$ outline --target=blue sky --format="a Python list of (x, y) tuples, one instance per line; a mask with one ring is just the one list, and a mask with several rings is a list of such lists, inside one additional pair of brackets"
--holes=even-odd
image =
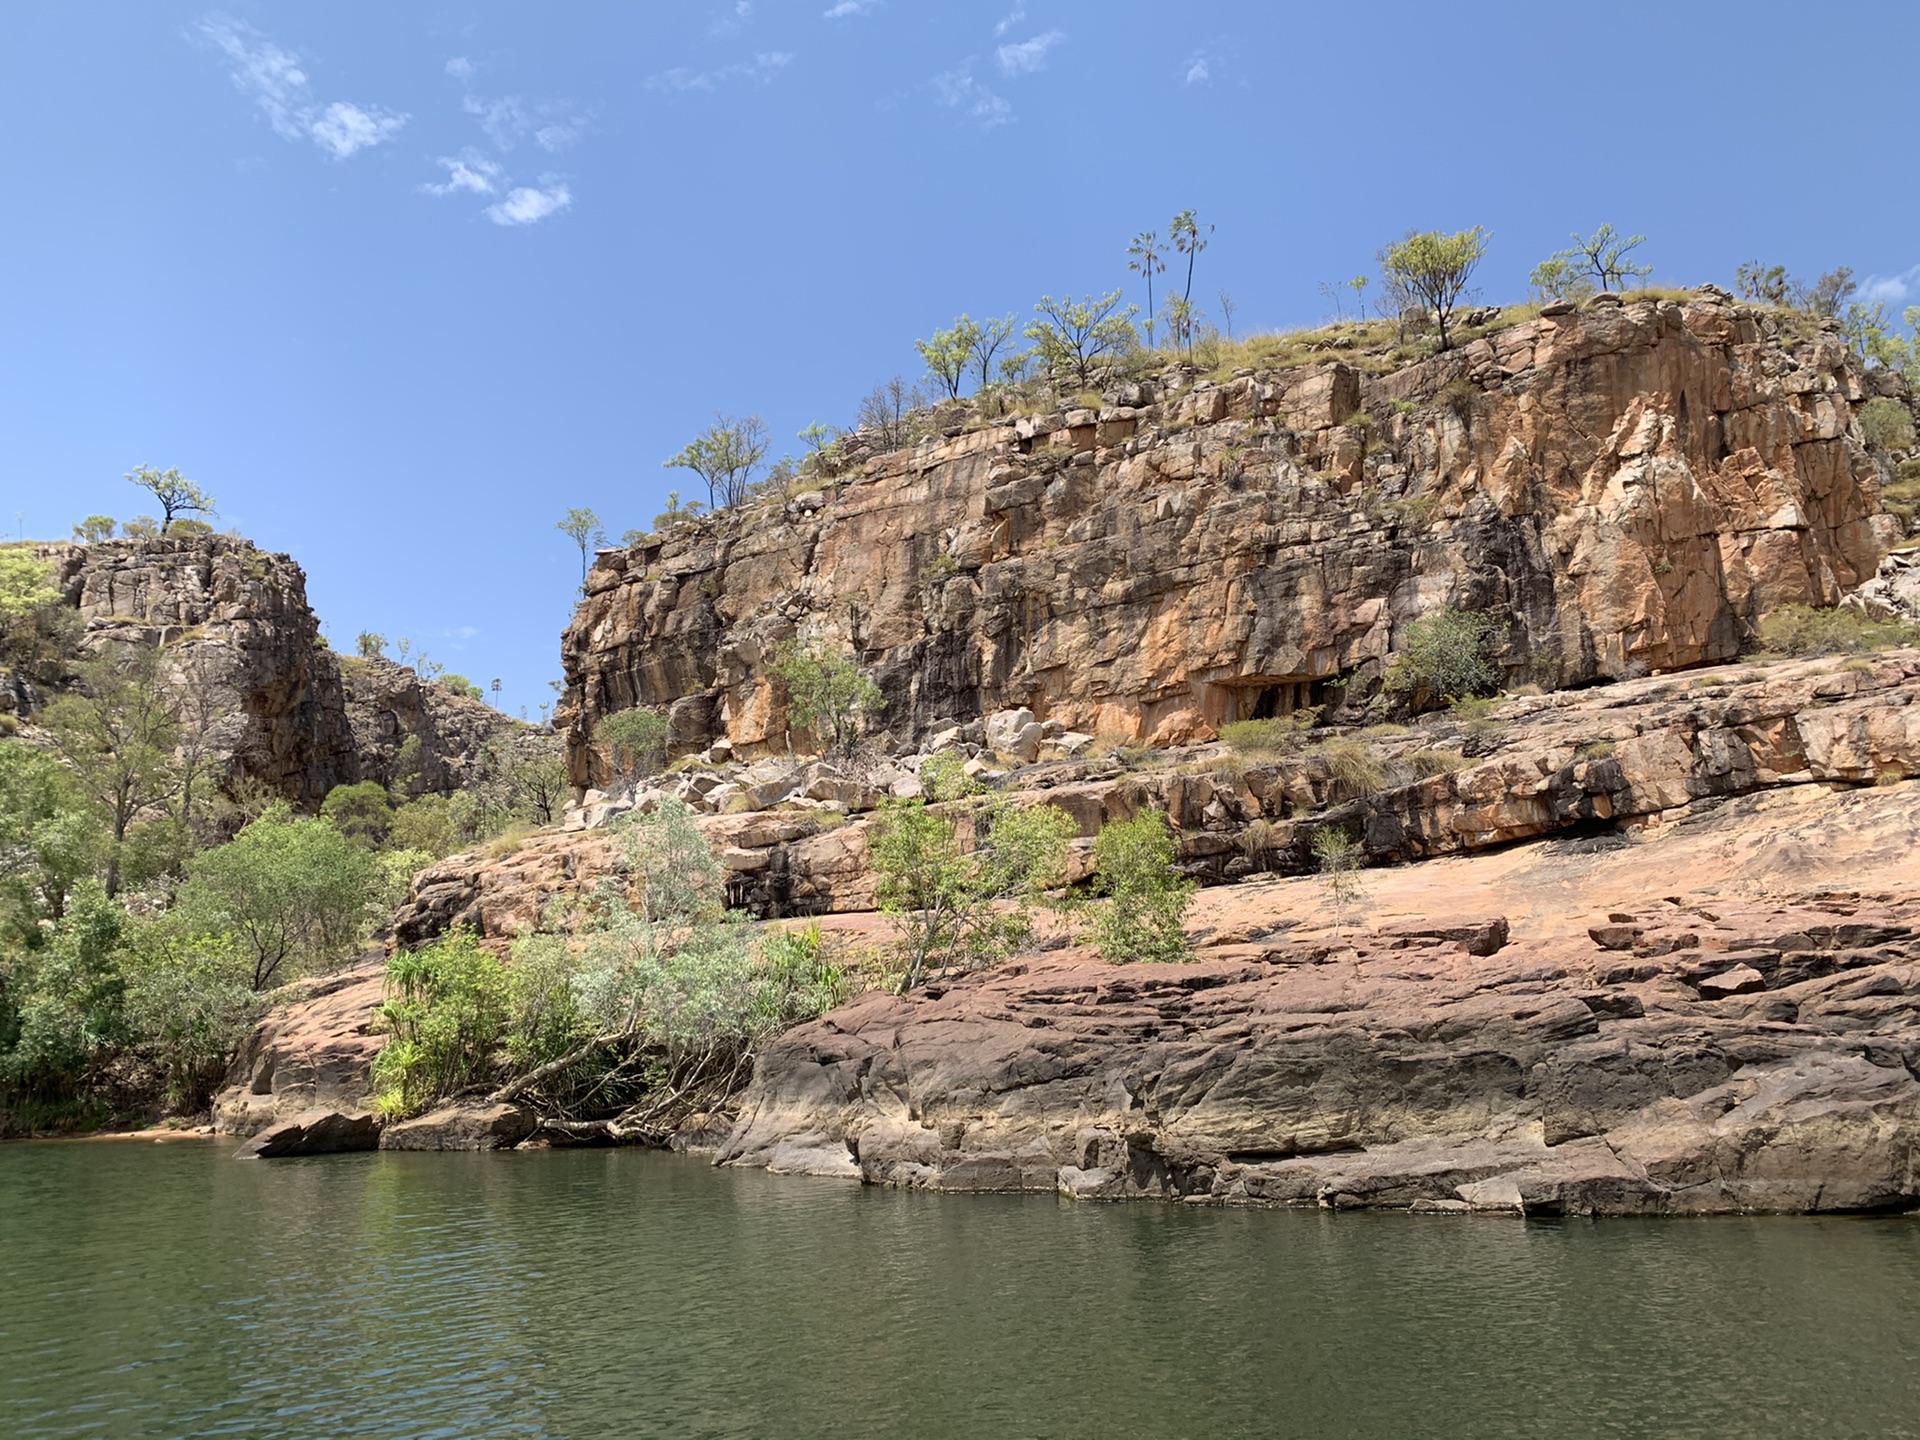
[(140, 509), (122, 474), (141, 462), (177, 467), (216, 494), (226, 523), (306, 566), (312, 598), (337, 646), (364, 628), (402, 635), (481, 683), (501, 676), (509, 710), (547, 701), (579, 564), (553, 523), (567, 506), (592, 505), (613, 531), (642, 526), (692, 477), (660, 466), (717, 410), (765, 415), (779, 453), (809, 421), (844, 423), (876, 382), (919, 369), (911, 342), (958, 314), (1026, 313), (1037, 296), (1126, 285), (1127, 239), (1187, 206), (1218, 226), (1195, 283), (1196, 298), (1231, 290), (1242, 330), (1313, 323), (1327, 312), (1316, 285), (1371, 270), (1376, 247), (1410, 228), (1489, 226), (1486, 299), (1520, 298), (1527, 270), (1575, 229), (1609, 222), (1644, 233), (1658, 281), (1722, 281), (1749, 256), (1808, 273), (1850, 263), (1889, 299), (1920, 298), (1907, 88), (1893, 81), (1920, 50), (1920, 7), (1878, 6), (1841, 48), (1800, 10), (1774, 4), (1314, 4), (840, 0), (530, 5), (76, 3), (11, 4), (0, 22), (0, 522), (56, 537), (84, 514)]

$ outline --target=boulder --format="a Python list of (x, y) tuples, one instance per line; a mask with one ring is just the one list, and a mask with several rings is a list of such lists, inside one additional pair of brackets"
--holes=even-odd
[(380, 1135), (379, 1148), (386, 1150), (447, 1151), (481, 1151), (511, 1148), (532, 1135), (539, 1121), (530, 1110), (509, 1103), (449, 1104), (418, 1117), (388, 1125)]
[(260, 1131), (235, 1152), (234, 1159), (266, 1159), (373, 1150), (379, 1147), (382, 1126), (378, 1116), (364, 1113), (347, 1113), (325, 1109), (313, 1109), (271, 1125)]

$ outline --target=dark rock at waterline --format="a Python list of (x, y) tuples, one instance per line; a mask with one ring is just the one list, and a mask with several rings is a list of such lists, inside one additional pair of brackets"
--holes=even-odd
[(418, 1117), (387, 1126), (380, 1138), (380, 1148), (387, 1150), (442, 1151), (479, 1151), (511, 1148), (530, 1136), (537, 1126), (537, 1118), (527, 1109), (509, 1104), (447, 1105)]
[(381, 1124), (377, 1116), (322, 1109), (314, 1109), (272, 1125), (259, 1132), (236, 1152), (235, 1159), (278, 1158), (373, 1150), (380, 1144)]

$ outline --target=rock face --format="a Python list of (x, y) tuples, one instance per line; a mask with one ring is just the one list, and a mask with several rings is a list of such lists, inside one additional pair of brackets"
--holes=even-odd
[[(1201, 958), (1187, 965), (1108, 966), (1073, 952), (935, 985), (909, 999), (874, 993), (773, 1043), (763, 1056), (721, 1161), (941, 1190), (1058, 1190), (1080, 1198), (1187, 1197), (1223, 1202), (1649, 1214), (1890, 1208), (1920, 1204), (1920, 906), (1911, 892), (1920, 795), (1912, 784), (1802, 797), (1781, 809), (1709, 814), (1610, 849), (1540, 846), (1371, 874), (1373, 925), (1343, 931), (1325, 924), (1313, 880), (1272, 880), (1204, 893)], [(1496, 919), (1466, 907), (1503, 898), (1524, 909)], [(1858, 884), (1822, 892), (1819, 878), (1851, 872)]]
[(383, 998), (385, 956), (376, 952), (335, 975), (314, 983), (299, 1000), (276, 1009), (251, 1033), (230, 1062), (225, 1085), (213, 1102), (213, 1121), (218, 1132), (247, 1136), (314, 1110), (362, 1111), (372, 1090), (368, 1069), (384, 1038), (373, 1033), (373, 1009)]
[(739, 755), (785, 750), (787, 723), (766, 667), (775, 645), (797, 634), (852, 650), (879, 681), (895, 741), (1013, 707), (1101, 738), (1168, 745), (1206, 737), (1220, 723), (1333, 699), (1332, 681), (1371, 685), (1410, 621), (1451, 605), (1492, 612), (1506, 627), (1500, 660), (1509, 679), (1560, 688), (1731, 658), (1764, 612), (1787, 602), (1830, 604), (1873, 575), (1900, 526), (1879, 508), (1876, 474), (1852, 417), (1870, 390), (1836, 333), (1783, 336), (1775, 317), (1704, 294), (1698, 301), (1599, 306), (1513, 326), (1413, 367), (1377, 377), (1340, 362), (1213, 381), (1181, 373), (1113, 388), (1099, 405), (994, 421), (881, 456), (821, 494), (679, 529), (598, 560), (562, 648), (569, 689), (559, 709), (581, 786), (606, 778), (590, 739), (595, 718), (637, 704), (670, 706), (676, 754), (725, 738)]
[(538, 1121), (530, 1111), (508, 1104), (448, 1105), (418, 1117), (390, 1125), (381, 1132), (379, 1146), (386, 1150), (443, 1151), (479, 1151), (511, 1148), (532, 1134)]
[(365, 779), (388, 780), (399, 748), (410, 736), (420, 739), (420, 786), (445, 793), (464, 783), (486, 742), (517, 727), (496, 711), (388, 661), (337, 657), (325, 646), (306, 597), (304, 572), (289, 556), (261, 551), (247, 541), (226, 536), (200, 535), (43, 546), (35, 553), (53, 566), (55, 581), (84, 622), (84, 645), (124, 642), (166, 646), (188, 725), (208, 736), (233, 775), (264, 781), (304, 808), (316, 808), (332, 787)]
[[(1832, 784), (1863, 785), (1920, 775), (1920, 652), (1907, 650), (1851, 661), (1746, 662), (1726, 669), (1509, 699), (1471, 725), (1437, 714), (1398, 734), (1246, 759), (1214, 744), (1141, 766), (1112, 755), (1053, 761), (1013, 771), (1006, 784), (1025, 803), (1048, 803), (1067, 811), (1082, 836), (1074, 875), (1084, 874), (1099, 826), (1156, 807), (1170, 816), (1184, 869), (1209, 883), (1312, 870), (1313, 834), (1331, 824), (1358, 838), (1374, 864), (1485, 850), (1540, 836), (1616, 833), (1743, 795)], [(810, 768), (788, 765), (763, 800), (786, 808), (704, 816), (698, 821), (729, 870), (731, 904), (762, 916), (857, 912), (874, 908), (874, 879), (866, 859), (867, 814), (807, 803)], [(457, 855), (421, 873), (394, 923), (399, 943), (414, 945), (460, 923), (494, 938), (530, 929), (555, 896), (584, 893), (616, 866), (605, 831), (538, 835), (505, 856)], [(1356, 796), (1346, 764), (1356, 749), (1370, 757), (1378, 792)]]
[(284, 1158), (378, 1149), (381, 1127), (377, 1116), (316, 1108), (276, 1123), (261, 1131), (235, 1152), (234, 1159)]

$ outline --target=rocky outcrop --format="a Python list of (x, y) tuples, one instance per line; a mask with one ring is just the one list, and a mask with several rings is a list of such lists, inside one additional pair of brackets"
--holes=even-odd
[(322, 1108), (302, 1112), (290, 1119), (280, 1121), (259, 1132), (235, 1152), (234, 1159), (292, 1158), (305, 1156), (372, 1150), (378, 1148), (382, 1126), (377, 1116), (364, 1113), (348, 1113)]
[[(331, 788), (365, 779), (389, 781), (402, 744), (416, 738), (418, 789), (447, 793), (467, 782), (486, 743), (523, 727), (493, 709), (388, 661), (338, 657), (327, 648), (306, 597), (304, 572), (292, 559), (231, 536), (195, 535), (41, 546), (36, 551), (83, 623), (82, 645), (129, 643), (165, 647), (183, 722), (234, 777), (262, 781), (307, 810), (317, 807)], [(31, 714), (31, 696), (22, 691), (5, 708)]]
[[(1635, 842), (1545, 845), (1370, 874), (1366, 926), (1331, 927), (1312, 879), (1259, 881), (1202, 895), (1201, 957), (1193, 964), (1112, 967), (1070, 951), (935, 985), (909, 998), (875, 993), (775, 1041), (763, 1055), (722, 1162), (944, 1190), (1057, 1190), (1081, 1198), (1184, 1198), (1219, 1202), (1649, 1214), (1892, 1208), (1920, 1204), (1920, 908), (1911, 893), (1920, 793), (1907, 784), (1710, 810)], [(1494, 920), (1479, 906), (1503, 900), (1514, 909)]]
[(300, 986), (289, 1001), (275, 1008), (251, 1033), (236, 1052), (212, 1108), (215, 1128), (222, 1133), (249, 1136), (314, 1110), (364, 1111), (372, 1089), (369, 1068), (385, 1037), (374, 1033), (374, 1008), (384, 997), (385, 954), (373, 953), (332, 976)]
[[(1169, 814), (1183, 867), (1208, 883), (1311, 870), (1313, 834), (1333, 824), (1361, 841), (1371, 863), (1395, 863), (1489, 849), (1543, 836), (1613, 834), (1733, 797), (1808, 786), (1867, 785), (1920, 775), (1920, 653), (1906, 649), (1869, 658), (1736, 664), (1721, 672), (1641, 679), (1581, 690), (1508, 698), (1471, 722), (1443, 713), (1387, 734), (1359, 728), (1308, 732), (1289, 754), (1239, 756), (1216, 744), (1146, 758), (1110, 753), (1010, 767), (1002, 783), (1024, 802), (1053, 804), (1072, 816), (1082, 837), (1072, 874), (1085, 874), (1100, 825), (1156, 807)], [(827, 766), (762, 762), (726, 772), (774, 776), (751, 794), (764, 808), (702, 817), (699, 822), (729, 870), (731, 903), (760, 916), (858, 912), (876, 903), (864, 837), (880, 793), (873, 785), (822, 789)], [(422, 872), (394, 924), (399, 943), (416, 944), (458, 923), (495, 938), (531, 929), (554, 897), (584, 893), (618, 866), (605, 830), (539, 834), (505, 855), (462, 854)], [(668, 782), (683, 786), (702, 773), (696, 768)]]
[(678, 529), (599, 559), (562, 646), (568, 689), (560, 708), (580, 785), (605, 779), (590, 740), (594, 718), (637, 704), (670, 706), (676, 754), (725, 738), (740, 756), (786, 748), (785, 712), (766, 669), (773, 647), (798, 633), (853, 652), (879, 681), (896, 742), (1014, 706), (1102, 739), (1171, 744), (1206, 736), (1222, 722), (1365, 693), (1413, 619), (1451, 605), (1489, 611), (1501, 621), (1507, 678), (1560, 688), (1731, 659), (1764, 613), (1786, 602), (1831, 604), (1872, 575), (1900, 528), (1879, 506), (1876, 475), (1853, 418), (1870, 385), (1831, 330), (1784, 334), (1780, 319), (1703, 290), (1694, 302), (1608, 303), (1503, 328), (1443, 356), (1381, 375), (1342, 361), (1214, 379), (1178, 372), (1111, 387), (1098, 403), (994, 419), (971, 409), (917, 448), (878, 455), (825, 490)]
[(539, 1121), (531, 1111), (510, 1104), (490, 1103), (444, 1106), (423, 1115), (387, 1126), (380, 1134), (379, 1148), (386, 1150), (443, 1151), (481, 1151), (511, 1148), (532, 1135)]

